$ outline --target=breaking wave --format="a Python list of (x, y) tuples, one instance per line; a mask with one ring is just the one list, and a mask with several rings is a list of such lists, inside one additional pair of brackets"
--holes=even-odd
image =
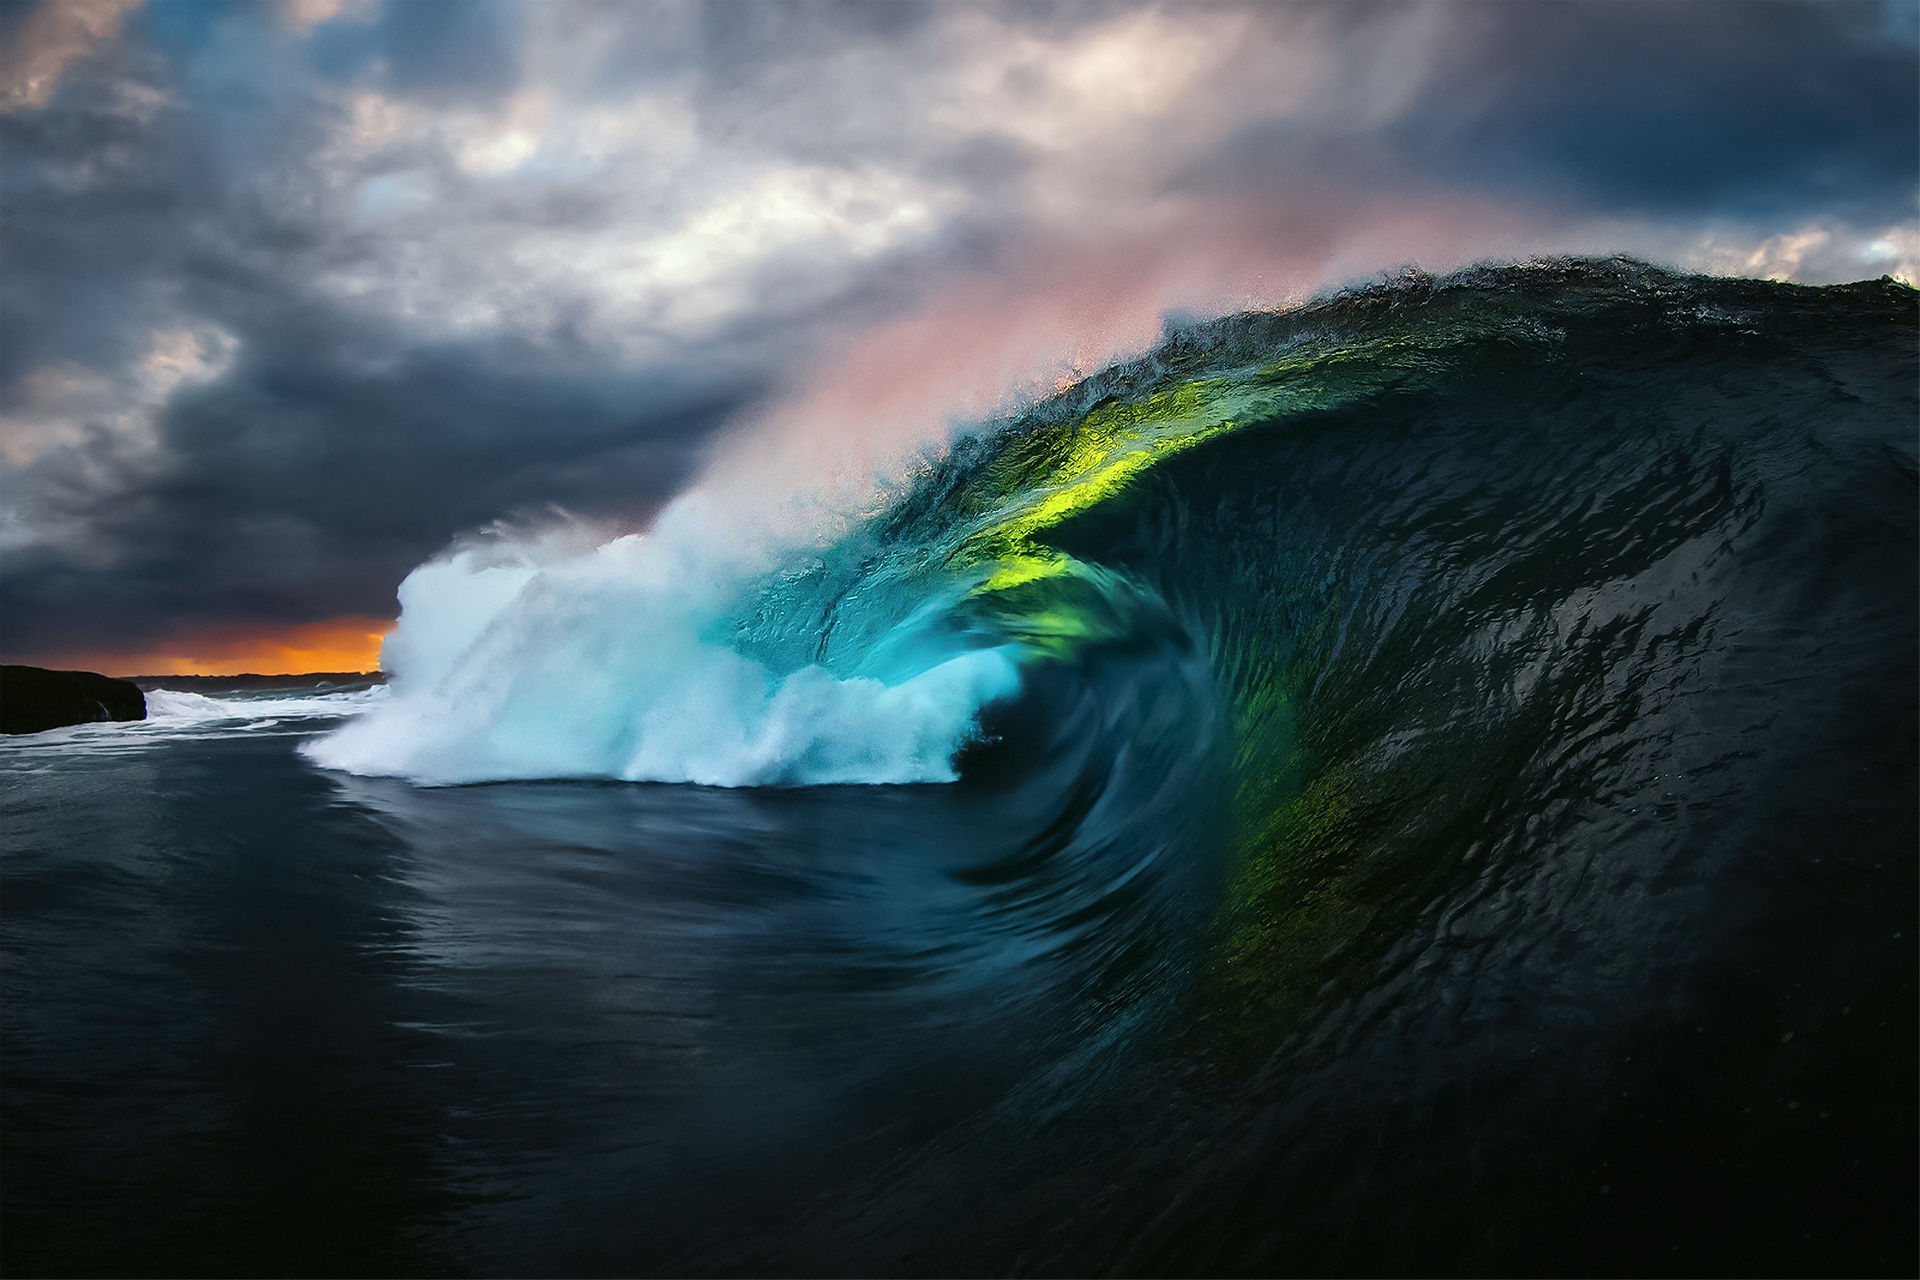
[[(633, 1274), (1335, 1274), (1896, 1270), (1913, 1251), (1914, 825), (1920, 810), (1920, 503), (1916, 494), (1916, 293), (1892, 280), (1826, 288), (1681, 276), (1627, 261), (1563, 261), (1397, 280), (1290, 310), (1180, 328), (1155, 351), (959, 439), (858, 512), (793, 537), (709, 488), (682, 498), (649, 532), (578, 554), (521, 541), (469, 547), (408, 577), (383, 690), (314, 701), (354, 717), (337, 727), (156, 695), (156, 717), (211, 734), (326, 730), (301, 745), (322, 766), (437, 784), (536, 778), (648, 779), (789, 790), (540, 785), (444, 790), (293, 770), (259, 807), (289, 806), (313, 865), (388, 896), (347, 912), (358, 954), (449, 1033), (391, 1074), (436, 1099), (419, 1131), (473, 1189), (580, 1217), (469, 1218), (511, 1245), (440, 1269)], [(268, 754), (228, 744), (176, 761), (163, 797), (270, 776)], [(219, 837), (244, 803), (169, 821)], [(308, 853), (266, 866), (307, 894)], [(362, 973), (332, 953), (296, 973)]]

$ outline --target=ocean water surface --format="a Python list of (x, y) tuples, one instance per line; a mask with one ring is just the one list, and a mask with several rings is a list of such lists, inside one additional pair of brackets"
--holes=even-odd
[(1395, 283), (1172, 332), (1159, 350), (959, 439), (842, 525), (749, 555), (713, 551), (714, 511), (683, 503), (648, 534), (568, 558), (462, 553), (410, 577), (385, 685), (152, 695), (153, 718), (0, 741), (0, 1263), (11, 1274), (962, 1274), (1597, 1273), (1912, 1274), (1916, 1255), (1916, 864), (1920, 567), (1914, 290), (1888, 281), (1822, 289), (1687, 277), (1616, 261), (1543, 263)]

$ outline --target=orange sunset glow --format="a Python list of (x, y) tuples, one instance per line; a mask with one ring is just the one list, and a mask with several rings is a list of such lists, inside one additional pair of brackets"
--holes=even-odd
[(180, 633), (170, 641), (145, 650), (64, 654), (43, 665), (94, 671), (117, 676), (164, 675), (230, 675), (234, 674), (293, 675), (321, 672), (356, 672), (377, 670), (382, 641), (394, 625), (391, 620), (373, 617), (353, 616), (277, 628), (222, 628)]

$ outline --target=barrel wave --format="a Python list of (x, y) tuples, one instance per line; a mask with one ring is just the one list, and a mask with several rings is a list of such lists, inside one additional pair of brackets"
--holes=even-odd
[[(1173, 718), (1193, 749), (1226, 748), (1249, 815), (1326, 776), (1301, 713), (1366, 719), (1406, 758), (1526, 729), (1552, 739), (1543, 759), (1583, 759), (1599, 724), (1636, 725), (1702, 695), (1761, 605), (1810, 569), (1751, 565), (1774, 535), (1766, 503), (1831, 522), (1841, 495), (1899, 486), (1910, 455), (1899, 349), (1912, 325), (1912, 291), (1892, 281), (1824, 290), (1676, 276), (1637, 263), (1580, 261), (1480, 270), (1438, 281), (1417, 275), (1298, 309), (1188, 326), (1143, 360), (1109, 370), (1011, 420), (980, 427), (873, 504), (877, 511), (820, 545), (758, 545), (734, 536), (733, 516), (698, 491), (668, 510), (653, 531), (543, 564), (512, 546), (422, 566), (402, 588), (403, 619), (386, 652), (395, 697), (311, 750), (323, 765), (432, 783), (577, 776), (737, 785), (953, 781), (958, 756), (1023, 746), (1021, 699), (1046, 703), (1113, 654), (1152, 655), (1204, 702)], [(1846, 596), (1853, 584), (1830, 564), (1821, 591)], [(1865, 650), (1884, 637), (1885, 620), (1852, 642)], [(1121, 690), (1085, 691), (1111, 708)]]
[(645, 535), (549, 562), (468, 551), (408, 580), (389, 700), (302, 749), (327, 768), (440, 784), (569, 777), (754, 787), (934, 783), (832, 801), (879, 812), (897, 790), (978, 845), (871, 962), (904, 988), (974, 991), (1021, 1052), (1000, 1101), (856, 1175), (800, 1225), (697, 1268), (1267, 1274), (1284, 1271), (1897, 1269), (1913, 1259), (1913, 948), (1920, 589), (1915, 291), (1890, 280), (1827, 288), (1684, 276), (1626, 260), (1558, 260), (1391, 280), (1300, 307), (1174, 328), (1156, 350), (957, 440), (829, 535), (769, 545), (730, 536), (732, 513), (694, 494)]

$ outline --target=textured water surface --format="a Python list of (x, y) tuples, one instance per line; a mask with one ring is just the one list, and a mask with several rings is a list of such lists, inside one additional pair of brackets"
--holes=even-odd
[[(418, 678), (387, 691), (167, 702), (150, 725), (86, 727), (2, 743), (0, 1258), (11, 1273), (1294, 1273), (1454, 1272), (1912, 1274), (1916, 1257), (1916, 671), (1920, 666), (1915, 293), (1890, 281), (1826, 289), (1692, 278), (1615, 262), (1557, 263), (1396, 282), (1284, 314), (1238, 317), (1175, 333), (1159, 351), (960, 441), (844, 534), (695, 599), (643, 645), (614, 559), (528, 577)], [(715, 725), (666, 716), (709, 700)]]

